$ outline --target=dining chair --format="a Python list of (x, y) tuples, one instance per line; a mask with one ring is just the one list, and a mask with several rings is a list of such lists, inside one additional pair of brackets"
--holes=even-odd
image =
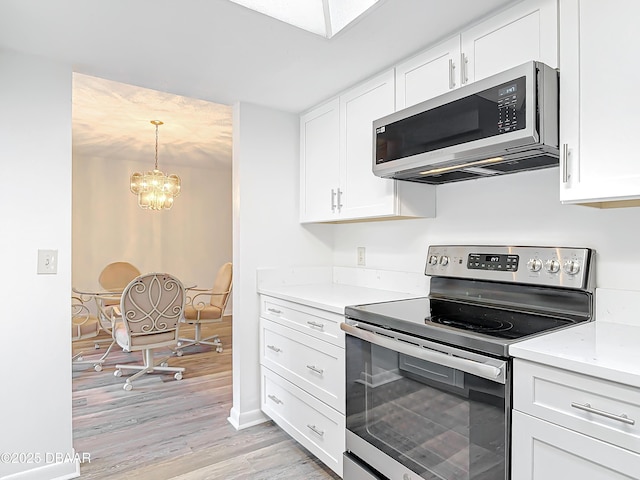
[(213, 287), (209, 289), (189, 288), (187, 292), (187, 302), (184, 313), (184, 322), (194, 326), (194, 338), (180, 338), (174, 353), (181, 357), (184, 349), (191, 346), (203, 344), (215, 347), (218, 354), (224, 350), (218, 334), (202, 338), (202, 326), (221, 322), (229, 299), (232, 286), (232, 263), (228, 262), (220, 267), (215, 278)]
[(175, 380), (181, 380), (185, 369), (181, 367), (169, 367), (166, 362), (171, 355), (159, 360), (154, 360), (154, 350), (161, 348), (171, 349), (177, 345), (179, 329), (185, 306), (185, 290), (181, 281), (172, 275), (165, 273), (149, 273), (138, 276), (127, 285), (122, 293), (120, 307), (121, 321), (114, 324), (114, 339), (124, 350), (132, 352), (142, 351), (143, 365), (121, 364), (116, 365), (115, 376), (122, 377), (122, 371), (127, 369), (138, 370), (133, 376), (127, 378), (123, 387), (126, 391), (133, 389), (133, 381), (146, 373), (158, 372), (174, 372)]
[[(99, 320), (97, 316), (93, 315), (88, 307), (80, 296), (71, 295), (71, 337), (73, 342), (94, 338), (99, 335), (101, 328)], [(72, 356), (72, 365), (93, 365), (94, 370), (98, 372), (103, 370), (102, 365), (104, 361), (104, 357), (97, 359), (84, 359), (82, 351)]]

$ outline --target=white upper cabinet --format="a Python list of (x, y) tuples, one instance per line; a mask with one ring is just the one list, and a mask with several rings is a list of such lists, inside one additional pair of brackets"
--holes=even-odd
[(337, 98), (301, 116), (301, 129), (300, 133), (301, 155), (301, 173), (302, 185), (300, 203), (300, 218), (309, 221), (321, 221), (336, 215), (337, 211), (338, 181), (340, 172), (339, 117), (339, 102)]
[(462, 76), (461, 81), (463, 85), (492, 75), (532, 60), (540, 61), (554, 68), (558, 68), (558, 17), (556, 0), (527, 0), (463, 32), (461, 36), (463, 63), (459, 69)]
[(390, 215), (394, 213), (395, 193), (395, 181), (378, 177), (372, 173), (373, 155), (373, 121), (395, 111), (395, 89), (393, 69), (360, 85), (340, 97), (340, 120), (343, 130), (340, 140), (341, 161), (340, 204), (340, 213), (343, 218), (359, 218), (382, 215)]
[(558, 67), (558, 17), (556, 0), (526, 0), (484, 21), (454, 37), (396, 66), (396, 105), (398, 109), (406, 108), (472, 82), (492, 75), (532, 60), (540, 61), (554, 68)]
[(395, 108), (395, 86), (394, 71), (390, 70), (363, 83), (344, 93), (339, 97), (301, 116), (301, 222), (335, 222), (362, 219), (394, 217), (430, 217), (435, 215), (435, 189), (430, 185), (412, 184), (381, 178), (373, 175), (373, 121), (393, 112)]
[[(561, 113), (560, 117), (561, 175), (560, 200), (565, 203), (583, 203), (595, 206), (615, 206), (638, 205), (640, 197), (640, 165), (637, 146), (638, 127), (634, 112), (640, 111), (640, 96), (636, 92), (637, 81), (640, 76), (640, 62), (636, 61), (638, 49), (638, 19), (640, 15), (640, 3), (636, 0), (612, 0), (608, 2), (561, 0), (560, 5), (560, 71)], [(614, 95), (621, 103), (620, 109), (612, 109)]]
[(411, 106), (442, 94), (459, 86), (459, 76), (457, 72), (458, 61), (460, 60), (460, 37), (458, 35), (396, 66), (396, 106), (398, 110)]

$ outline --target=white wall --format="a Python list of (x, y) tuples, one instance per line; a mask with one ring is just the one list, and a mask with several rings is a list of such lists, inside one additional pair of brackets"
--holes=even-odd
[(558, 168), (437, 186), (437, 217), (432, 219), (406, 220), (337, 225), (335, 230), (334, 261), (336, 265), (351, 266), (356, 265), (356, 246), (366, 246), (367, 267), (415, 271), (424, 271), (427, 249), (430, 244), (504, 244), (527, 245), (578, 246), (595, 248), (597, 261), (596, 286), (615, 289), (640, 290), (640, 277), (637, 273), (640, 266), (640, 208), (612, 209), (597, 209), (583, 206), (559, 204)]
[[(163, 211), (142, 210), (137, 204), (137, 198), (129, 190), (129, 176), (135, 171), (148, 171), (154, 164), (112, 159), (80, 157), (74, 152), (73, 162), (73, 286), (82, 289), (98, 289), (98, 275), (104, 266), (115, 261), (127, 261), (137, 266), (141, 272), (164, 271), (173, 273), (185, 283), (196, 284), (203, 288), (211, 288), (218, 267), (232, 259), (232, 231), (231, 160), (227, 168), (220, 166), (208, 168), (194, 167), (185, 162), (180, 165), (161, 164), (164, 173), (176, 173), (181, 177), (182, 191), (171, 210)], [(153, 150), (149, 150), (151, 162)]]
[(234, 106), (233, 175), (233, 232), (234, 282), (233, 300), (234, 306), (233, 331), (233, 404), (229, 420), (237, 429), (247, 427), (265, 420), (260, 410), (259, 349), (259, 303), (256, 291), (256, 268), (322, 265), (330, 265), (332, 257), (332, 225), (299, 225), (299, 116), (243, 103)]
[[(0, 51), (0, 162), (6, 175), (0, 193), (0, 200), (3, 207), (0, 249), (3, 253), (2, 307), (0, 363), (3, 367), (0, 403), (0, 452), (29, 452), (40, 455), (40, 463), (0, 463), (0, 478), (25, 479), (43, 479), (68, 478), (76, 472), (76, 463), (53, 463), (47, 461), (46, 452), (70, 454), (72, 450), (70, 305), (71, 271), (71, 67), (32, 57)], [(58, 273), (54, 275), (36, 275), (37, 249), (58, 249)]]

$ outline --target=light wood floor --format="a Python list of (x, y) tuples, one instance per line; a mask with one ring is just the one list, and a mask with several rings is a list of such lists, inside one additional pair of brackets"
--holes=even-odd
[[(92, 461), (81, 464), (81, 479), (192, 480), (217, 479), (225, 480), (244, 479), (339, 479), (335, 474), (272, 422), (237, 431), (226, 421), (232, 404), (231, 345), (231, 319), (227, 318), (212, 329), (221, 336), (225, 350), (221, 354), (207, 346), (190, 347), (182, 357), (170, 357), (169, 365), (187, 367), (182, 381), (176, 381), (171, 374), (152, 373), (136, 380), (132, 391), (123, 391), (122, 386), (127, 372), (120, 378), (113, 376), (115, 363), (140, 363), (140, 353), (126, 353), (117, 347), (108, 357), (102, 372), (95, 372), (91, 366), (74, 365), (73, 370), (73, 431), (75, 452), (89, 455)], [(93, 340), (74, 343), (74, 352), (83, 351), (85, 360), (99, 355), (105, 349), (95, 350)]]

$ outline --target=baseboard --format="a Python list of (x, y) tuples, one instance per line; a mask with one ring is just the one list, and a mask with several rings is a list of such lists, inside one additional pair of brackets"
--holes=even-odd
[(240, 430), (254, 426), (271, 420), (259, 409), (243, 413), (239, 413), (235, 407), (230, 410), (229, 418), (227, 419), (236, 430)]
[[(31, 469), (0, 477), (0, 480), (67, 480), (80, 477), (80, 464), (79, 460), (75, 460), (68, 462), (63, 462), (51, 463)], [(42, 460), (47, 462), (47, 457)]]

